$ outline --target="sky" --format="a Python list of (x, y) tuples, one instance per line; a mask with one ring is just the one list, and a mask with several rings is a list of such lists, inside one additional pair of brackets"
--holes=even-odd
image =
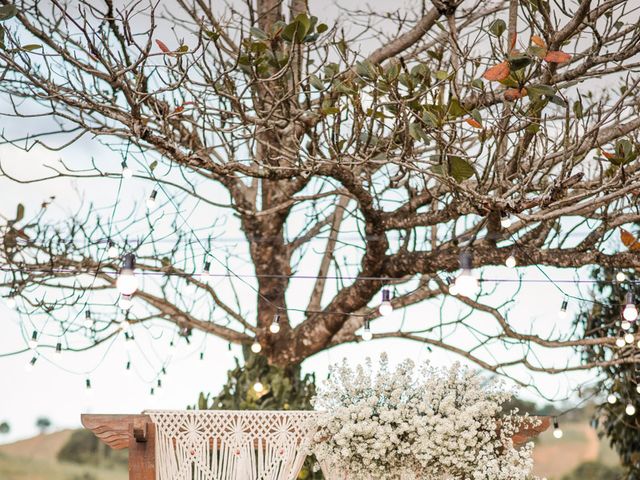
[[(234, 356), (240, 356), (239, 346), (229, 350), (226, 342), (195, 332), (190, 345), (180, 340), (172, 347), (164, 327), (158, 326), (136, 337), (140, 343), (133, 348), (121, 339), (83, 353), (43, 354), (30, 372), (26, 368), (33, 355), (29, 352), (5, 357), (1, 355), (25, 347), (25, 320), (0, 301), (0, 421), (8, 421), (13, 429), (0, 442), (8, 442), (36, 434), (35, 422), (38, 416), (50, 417), (56, 429), (79, 427), (80, 413), (137, 413), (147, 409), (183, 409), (196, 403), (200, 391), (216, 393), (225, 381), (227, 372), (234, 364)], [(11, 218), (19, 201), (31, 212), (51, 196), (57, 197), (51, 207), (53, 215), (68, 216), (82, 202), (93, 201), (100, 205), (110, 205), (117, 199), (121, 213), (144, 202), (150, 186), (137, 179), (125, 184), (118, 195), (116, 181), (106, 179), (83, 181), (64, 179), (35, 184), (20, 184), (0, 177), (0, 214)], [(84, 139), (58, 152), (36, 148), (27, 153), (7, 145), (0, 146), (0, 161), (11, 175), (21, 179), (33, 178), (47, 171), (45, 167), (61, 160), (77, 166), (87, 165), (93, 157), (115, 172), (119, 167), (121, 157), (92, 139)], [(312, 357), (303, 364), (304, 372), (315, 372), (319, 381), (326, 377), (328, 365), (345, 357), (356, 360), (386, 352), (394, 364), (408, 357), (415, 361), (430, 360), (439, 365), (448, 365), (460, 359), (444, 351), (428, 352), (423, 345), (402, 340), (385, 340), (339, 346)], [(526, 330), (533, 324), (538, 329), (552, 331), (560, 322), (557, 315), (563, 296), (554, 285), (542, 283), (524, 284), (508, 314), (513, 326)], [(439, 301), (419, 304), (373, 325), (374, 332), (392, 328), (403, 321), (419, 325), (439, 317), (442, 307), (445, 314), (458, 315), (458, 307), (450, 302), (443, 307)], [(594, 380), (593, 371), (556, 376), (536, 375), (532, 377), (536, 385), (549, 397), (564, 397), (574, 386)], [(487, 277), (514, 279), (520, 274), (531, 280), (544, 278), (540, 270), (533, 268), (513, 270), (503, 267), (495, 267), (482, 272)], [(565, 280), (588, 277), (588, 270), (576, 271), (546, 269), (554, 279)], [(514, 287), (502, 283), (490, 299), (498, 304), (513, 295)], [(167, 360), (166, 375), (162, 376), (162, 388), (155, 388), (155, 395), (150, 395), (159, 363)], [(236, 226), (224, 229), (217, 241), (233, 241), (242, 235)], [(566, 293), (586, 297), (589, 293), (567, 284)], [(3, 128), (25, 129), (26, 124), (11, 124), (3, 117)], [(567, 353), (555, 353), (557, 363), (567, 360)], [(332, 7), (322, 11), (329, 19), (336, 14)], [(235, 273), (251, 273), (247, 266), (240, 265)], [(387, 3), (379, 0), (368, 4), (380, 9)], [(533, 391), (521, 394), (529, 398), (537, 399)], [(87, 377), (91, 379), (91, 390), (84, 388)], [(569, 312), (575, 312), (579, 306), (571, 302)], [(299, 287), (294, 284), (290, 296), (295, 296)], [(126, 361), (131, 361), (131, 372), (125, 369)], [(529, 379), (529, 373), (519, 371), (522, 378)], [(359, 2), (347, 2), (351, 8)], [(485, 318), (478, 314), (479, 323)], [(568, 319), (563, 326), (571, 325)]]

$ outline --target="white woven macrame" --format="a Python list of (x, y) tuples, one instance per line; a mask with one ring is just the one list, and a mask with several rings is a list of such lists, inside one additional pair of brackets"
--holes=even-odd
[(294, 480), (300, 471), (307, 455), (309, 442), (314, 432), (311, 422), (318, 413), (311, 411), (147, 411), (156, 428), (156, 470), (157, 480)]

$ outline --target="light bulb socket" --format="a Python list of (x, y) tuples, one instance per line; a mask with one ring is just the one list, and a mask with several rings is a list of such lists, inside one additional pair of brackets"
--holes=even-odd
[(568, 300), (564, 299), (562, 302), (561, 306), (561, 310), (562, 312), (566, 312), (568, 307)]
[(122, 169), (127, 169), (128, 167), (127, 163), (126, 161), (122, 161), (121, 164)]
[(132, 362), (128, 361), (127, 360), (126, 367), (125, 366), (126, 370), (130, 370), (131, 368), (131, 363)]
[(38, 336), (37, 331), (34, 330), (32, 333), (31, 339), (33, 342), (37, 342)]
[(459, 255), (459, 259), (460, 267), (463, 270), (471, 270), (473, 267), (473, 259), (471, 253), (467, 252), (463, 252)]
[(56, 345), (55, 350), (56, 353), (60, 354), (62, 351), (62, 346), (60, 342), (59, 341)]
[(364, 325), (364, 329), (365, 331), (369, 331), (370, 329), (370, 320), (366, 319)]
[(85, 318), (87, 319), (91, 319), (91, 312), (88, 308), (85, 312)]
[(160, 388), (162, 387), (162, 381), (161, 379), (157, 379), (157, 387)]
[(634, 294), (631, 292), (627, 292), (625, 298), (625, 304), (628, 305), (632, 305), (635, 303), (634, 300)]
[(389, 302), (390, 300), (390, 290), (385, 288), (385, 289), (382, 290), (382, 301), (385, 302)]
[(210, 271), (211, 267), (211, 262), (209, 261), (205, 261), (204, 266), (204, 271), (207, 275)]
[(553, 426), (555, 430), (556, 428), (556, 431), (559, 427), (559, 423), (557, 417), (554, 417), (553, 420)]
[(273, 319), (273, 323), (275, 324), (279, 324), (280, 320), (280, 316), (279, 314), (275, 314)]
[(136, 258), (134, 254), (132, 253), (126, 253), (123, 259), (123, 265), (122, 270), (128, 270), (133, 271), (135, 268)]
[(91, 382), (89, 378), (88, 377), (85, 381), (86, 390), (87, 389), (91, 389), (92, 387)]
[(157, 190), (154, 189), (151, 193), (149, 199), (149, 200), (154, 201), (156, 200), (157, 194), (158, 193)]
[(37, 361), (38, 357), (36, 356), (32, 357), (32, 358), (29, 363), (32, 366), (34, 366)]
[(152, 386), (150, 390), (150, 395), (151, 395), (153, 396), (155, 392), (154, 388)]
[(199, 358), (201, 359), (199, 360), (203, 360), (204, 358), (204, 352), (200, 352)]

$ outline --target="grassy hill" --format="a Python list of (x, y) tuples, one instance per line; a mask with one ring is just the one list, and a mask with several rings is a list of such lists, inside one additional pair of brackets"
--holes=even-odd
[(70, 429), (45, 435), (41, 435), (11, 444), (0, 445), (0, 479), (5, 480), (127, 480), (128, 475), (125, 469), (110, 469), (72, 464), (62, 463), (57, 460), (57, 454), (73, 433)]

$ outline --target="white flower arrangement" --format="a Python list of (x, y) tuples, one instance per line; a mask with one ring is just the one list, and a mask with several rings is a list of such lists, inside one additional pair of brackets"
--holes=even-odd
[(478, 373), (455, 364), (449, 369), (438, 369), (425, 362), (418, 369), (409, 359), (390, 372), (387, 358), (384, 354), (375, 373), (370, 359), (353, 369), (345, 362), (331, 368), (329, 378), (315, 400), (315, 408), (327, 412), (318, 419), (311, 448), (329, 479), (346, 478), (350, 480), (416, 478), (427, 480), (527, 480), (533, 467), (532, 443), (516, 448), (511, 438), (525, 422), (534, 423), (532, 419), (517, 415), (517, 411), (504, 415), (501, 406), (513, 396), (498, 382), (485, 382)]

